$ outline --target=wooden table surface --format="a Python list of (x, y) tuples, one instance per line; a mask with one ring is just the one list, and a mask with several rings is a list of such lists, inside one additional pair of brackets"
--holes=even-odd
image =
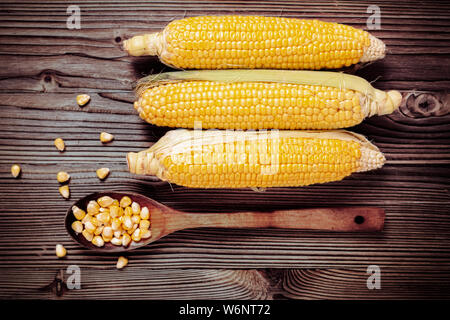
[[(350, 2), (240, 1), (121, 1), (101, 2), (79, 0), (75, 2), (7, 0), (0, 3), (0, 181), (0, 298), (88, 299), (92, 298), (113, 299), (327, 299), (450, 298), (450, 292), (450, 66), (450, 6), (447, 1), (405, 2), (386, 0)], [(367, 6), (377, 4), (381, 10), (381, 29), (370, 31), (387, 43), (388, 55), (384, 60), (347, 70), (365, 78), (378, 88), (401, 90), (403, 97), (401, 108), (391, 115), (371, 118), (351, 130), (364, 134), (385, 153), (388, 163), (380, 170), (357, 174), (338, 182), (301, 188), (275, 188), (259, 193), (246, 189), (239, 190), (191, 189), (168, 184), (151, 177), (135, 177), (127, 172), (125, 153), (147, 148), (168, 130), (144, 124), (133, 110), (132, 82), (140, 77), (165, 68), (156, 58), (130, 58), (120, 49), (123, 40), (140, 33), (160, 30), (173, 19), (204, 14), (253, 14), (303, 18), (315, 18), (343, 23), (366, 29)], [(221, 212), (339, 206), (379, 206), (387, 211), (385, 230), (378, 234), (363, 234), (273, 230), (194, 229), (178, 232), (128, 255), (130, 263), (123, 271), (115, 270), (116, 254), (99, 255), (82, 248), (72, 241), (64, 230), (63, 216), (72, 202), (92, 192), (107, 189), (139, 192), (178, 210)], [(53, 284), (67, 280), (69, 264), (81, 268), (81, 289), (59, 292)], [(71, 173), (71, 199), (66, 201), (59, 195), (56, 174), (60, 169)], [(81, 9), (81, 30), (71, 30), (66, 27), (68, 4), (77, 4)], [(378, 265), (381, 271), (381, 290), (367, 290), (368, 265)], [(90, 104), (82, 109), (75, 102), (76, 94), (87, 93), (92, 97)], [(69, 255), (59, 261), (54, 254), (55, 243), (63, 243)], [(95, 169), (109, 166), (111, 174), (104, 183), (97, 179)], [(104, 146), (99, 141), (100, 131), (112, 132), (117, 139)], [(52, 144), (55, 137), (63, 137), (67, 147), (65, 153), (59, 153)], [(24, 171), (19, 179), (11, 178), (10, 165), (18, 162)]]

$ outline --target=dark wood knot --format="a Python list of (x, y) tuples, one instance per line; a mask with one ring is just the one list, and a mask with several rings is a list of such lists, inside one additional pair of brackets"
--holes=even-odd
[(61, 296), (68, 290), (67, 286), (64, 280), (64, 272), (61, 268), (56, 274), (52, 282), (51, 282), (47, 285), (39, 288), (38, 290), (40, 291), (49, 292), (53, 292), (56, 296), (60, 297)]
[(116, 44), (120, 45), (123, 39), (123, 35), (121, 31), (122, 30), (114, 30), (112, 36), (113, 36), (113, 40)]
[(54, 73), (50, 70), (45, 70), (41, 72), (40, 77), (41, 81), (42, 81), (46, 83), (51, 83), (53, 81), (54, 77)]
[(424, 93), (418, 94), (411, 93), (406, 99), (405, 108), (402, 108), (402, 112), (406, 115), (411, 117), (418, 118), (433, 116), (442, 116), (448, 114), (450, 111), (450, 103), (449, 105), (450, 95), (447, 93)]
[(58, 86), (57, 80), (56, 80), (54, 71), (50, 70), (45, 70), (43, 71), (42, 71), (40, 75), (39, 75), (41, 87), (41, 92), (50, 92), (55, 90)]

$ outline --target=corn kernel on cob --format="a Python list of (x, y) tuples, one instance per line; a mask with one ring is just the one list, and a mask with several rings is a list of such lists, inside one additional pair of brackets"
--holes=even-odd
[(381, 167), (385, 161), (383, 154), (364, 137), (347, 131), (328, 131), (318, 132), (296, 131), (247, 131), (243, 132), (214, 130), (207, 131), (179, 129), (170, 131), (149, 149), (138, 153), (128, 153), (127, 158), (130, 173), (154, 175), (163, 180), (189, 187), (210, 188), (272, 187), (279, 186), (301, 186), (340, 180), (354, 172), (365, 171)]
[(140, 80), (136, 89), (138, 100), (133, 104), (140, 117), (150, 123), (161, 126), (194, 128), (197, 121), (201, 123), (202, 128), (233, 129), (335, 129), (353, 126), (360, 123), (366, 117), (391, 113), (400, 105), (402, 98), (401, 94), (394, 90), (386, 92), (374, 88), (365, 80), (356, 76), (333, 72), (274, 70), (216, 70), (212, 71), (194, 71), (172, 72), (149, 76)]
[(382, 41), (366, 32), (343, 24), (313, 20), (257, 16), (200, 16), (172, 21), (162, 32), (140, 35), (124, 41), (124, 49), (132, 56), (156, 55), (167, 65), (182, 69), (224, 69), (239, 68), (252, 69), (256, 68), (279, 69), (310, 69), (339, 68), (360, 62), (367, 62), (383, 58), (385, 54), (385, 46)]

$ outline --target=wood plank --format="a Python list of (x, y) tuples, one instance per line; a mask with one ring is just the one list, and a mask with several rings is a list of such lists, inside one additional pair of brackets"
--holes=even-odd
[[(71, 273), (67, 272), (68, 263), (59, 260), (56, 265), (49, 268), (41, 269), (22, 268), (10, 269), (0, 275), (0, 299), (7, 299), (103, 299), (125, 300), (142, 299), (169, 299), (173, 300), (196, 299), (210, 300), (215, 299), (223, 300), (228, 299), (270, 299), (268, 282), (258, 270), (223, 270), (219, 269), (197, 270), (188, 269), (184, 270), (169, 269), (159, 270), (132, 266), (132, 261), (124, 270), (116, 270), (114, 261), (105, 261), (101, 268), (80, 268), (81, 288), (69, 290), (66, 286)], [(56, 285), (59, 279), (62, 289), (58, 290)]]
[[(132, 107), (134, 81), (147, 74), (170, 70), (154, 58), (127, 57), (121, 48), (123, 40), (139, 33), (159, 30), (176, 18), (206, 14), (260, 14), (273, 16), (315, 18), (366, 28), (367, 8), (372, 1), (352, 2), (244, 1), (108, 1), (81, 0), (82, 30), (66, 29), (68, 3), (61, 1), (8, 0), (0, 2), (0, 192), (0, 298), (56, 298), (54, 291), (37, 291), (54, 280), (56, 272), (72, 263), (82, 267), (84, 288), (76, 292), (65, 292), (62, 298), (71, 299), (109, 298), (186, 299), (232, 298), (249, 299), (334, 299), (449, 298), (450, 240), (449, 206), (450, 202), (450, 32), (450, 5), (445, 1), (428, 2), (380, 0), (382, 29), (371, 32), (386, 42), (389, 52), (385, 59), (368, 65), (346, 68), (346, 72), (362, 76), (382, 90), (399, 89), (403, 95), (402, 106), (392, 115), (371, 118), (350, 130), (364, 134), (386, 154), (387, 163), (381, 170), (357, 174), (338, 182), (301, 188), (273, 188), (261, 193), (245, 189), (236, 190), (190, 189), (168, 184), (153, 177), (138, 177), (127, 173), (124, 153), (147, 148), (168, 130), (148, 125), (139, 119)], [(113, 267), (117, 256), (95, 254), (76, 245), (63, 230), (63, 216), (71, 202), (91, 192), (109, 189), (140, 192), (176, 209), (203, 212), (224, 212), (318, 207), (371, 205), (386, 208), (387, 214), (385, 231), (378, 234), (354, 234), (265, 229), (255, 230), (196, 229), (181, 231), (130, 254), (130, 266), (119, 272)], [(373, 263), (382, 268), (382, 291), (367, 290), (365, 269)], [(71, 174), (71, 200), (60, 198), (55, 174), (62, 168)], [(75, 96), (83, 92), (91, 94), (91, 103), (82, 109), (75, 104)], [(96, 178), (95, 170), (101, 166), (112, 168), (111, 176), (103, 183)], [(54, 254), (55, 243), (63, 243), (68, 250), (67, 258), (59, 261)], [(117, 137), (112, 143), (103, 146), (98, 139), (100, 131), (109, 131)], [(62, 155), (53, 147), (53, 139), (58, 136), (65, 138), (67, 149)], [(9, 166), (18, 161), (24, 170), (20, 179), (12, 179)]]
[[(175, 269), (157, 270), (133, 265), (133, 261), (123, 270), (115, 270), (114, 261), (103, 261), (103, 267), (80, 267), (81, 289), (67, 289), (68, 278), (72, 274), (67, 272), (68, 263), (60, 259), (57, 264), (49, 268), (26, 268), (9, 269), (0, 274), (0, 299), (7, 299), (116, 299), (161, 299), (182, 300), (241, 299), (255, 300), (276, 299), (347, 299), (367, 299), (371, 300), (386, 299), (447, 299), (450, 292), (449, 275), (430, 267), (419, 271), (385, 268), (381, 268), (380, 289), (367, 289), (367, 280), (370, 275), (366, 269), (357, 268), (349, 269), (273, 269), (255, 270), (191, 269)], [(59, 283), (60, 287), (55, 286)]]
[[(52, 92), (60, 91), (73, 92), (81, 87), (93, 89), (129, 90), (131, 81), (150, 72), (148, 68), (149, 62), (154, 63), (154, 59), (138, 59), (127, 57), (120, 48), (122, 40), (140, 32), (155, 31), (162, 28), (173, 19), (191, 15), (223, 13), (225, 7), (231, 7), (234, 13), (239, 2), (223, 4), (224, 8), (216, 4), (209, 6), (206, 2), (201, 13), (189, 10), (198, 8), (195, 3), (182, 4), (175, 2), (161, 4), (141, 2), (132, 5), (116, 3), (108, 5), (89, 2), (83, 5), (83, 30), (68, 30), (65, 25), (66, 13), (62, 11), (48, 9), (57, 7), (64, 9), (66, 4), (52, 3), (46, 7), (33, 4), (8, 4), (8, 18), (17, 15), (23, 18), (25, 9), (31, 9), (33, 21), (28, 22), (7, 19), (0, 23), (0, 52), (10, 63), (0, 73), (4, 90), (24, 90)], [(378, 79), (377, 84), (382, 89), (429, 90), (438, 86), (443, 88), (448, 87), (449, 59), (448, 42), (450, 35), (447, 31), (449, 23), (448, 16), (442, 8), (437, 6), (432, 9), (421, 5), (413, 10), (409, 6), (405, 6), (399, 15), (398, 8), (383, 7), (383, 28), (372, 33), (386, 41), (389, 47), (389, 55), (382, 61), (374, 63), (357, 73), (371, 80)], [(329, 20), (353, 25), (357, 27), (365, 27), (367, 5), (344, 4), (338, 8), (332, 7), (327, 4), (312, 5), (282, 2), (270, 4), (269, 11), (278, 13), (277, 7), (283, 8), (283, 15), (310, 18), (327, 18), (322, 14), (328, 14)], [(127, 7), (112, 22), (99, 20), (99, 14), (117, 14), (117, 7)], [(260, 3), (246, 3), (245, 14), (257, 14)], [(410, 14), (415, 14), (413, 32), (409, 23), (398, 23), (399, 19), (411, 19)], [(46, 76), (50, 76), (50, 83), (41, 83)], [(156, 64), (156, 72), (164, 68), (161, 64)], [(423, 70), (415, 67), (421, 64), (428, 66)], [(22, 63), (23, 58), (28, 60), (31, 66)], [(337, 17), (335, 12), (341, 12), (344, 18)], [(152, 18), (152, 23), (148, 24), (149, 14)], [(439, 60), (433, 57), (437, 54), (441, 55)], [(8, 30), (14, 28), (14, 35)], [(439, 19), (440, 14), (447, 15)], [(347, 18), (353, 15), (358, 18)], [(80, 86), (80, 82), (86, 83)], [(43, 10), (38, 12), (32, 10)]]
[(367, 273), (367, 269), (352, 269), (302, 270), (288, 270), (284, 275), (282, 285), (284, 296), (293, 299), (338, 299), (342, 300), (357, 299), (371, 300), (384, 299), (448, 299), (450, 292), (450, 274), (432, 268), (418, 272), (413, 270), (402, 270), (386, 268), (381, 268), (380, 289), (373, 289), (369, 290), (367, 286), (367, 279), (373, 273)]

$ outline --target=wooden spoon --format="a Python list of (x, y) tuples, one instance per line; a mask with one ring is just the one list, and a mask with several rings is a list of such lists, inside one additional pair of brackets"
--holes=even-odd
[(85, 211), (89, 201), (98, 199), (103, 196), (108, 196), (119, 200), (124, 196), (128, 196), (142, 207), (148, 207), (150, 212), (151, 230), (151, 237), (137, 242), (132, 242), (128, 247), (116, 246), (110, 243), (105, 243), (104, 247), (97, 247), (87, 240), (80, 234), (76, 234), (70, 225), (76, 220), (70, 207), (65, 218), (65, 227), (71, 237), (81, 245), (94, 251), (113, 252), (122, 252), (132, 250), (149, 244), (169, 234), (182, 229), (206, 227), (233, 228), (279, 228), (336, 231), (379, 231), (383, 229), (385, 214), (384, 209), (372, 207), (324, 208), (285, 210), (279, 210), (271, 212), (247, 212), (225, 213), (187, 213), (170, 208), (141, 194), (126, 192), (105, 191), (91, 194), (73, 203)]

